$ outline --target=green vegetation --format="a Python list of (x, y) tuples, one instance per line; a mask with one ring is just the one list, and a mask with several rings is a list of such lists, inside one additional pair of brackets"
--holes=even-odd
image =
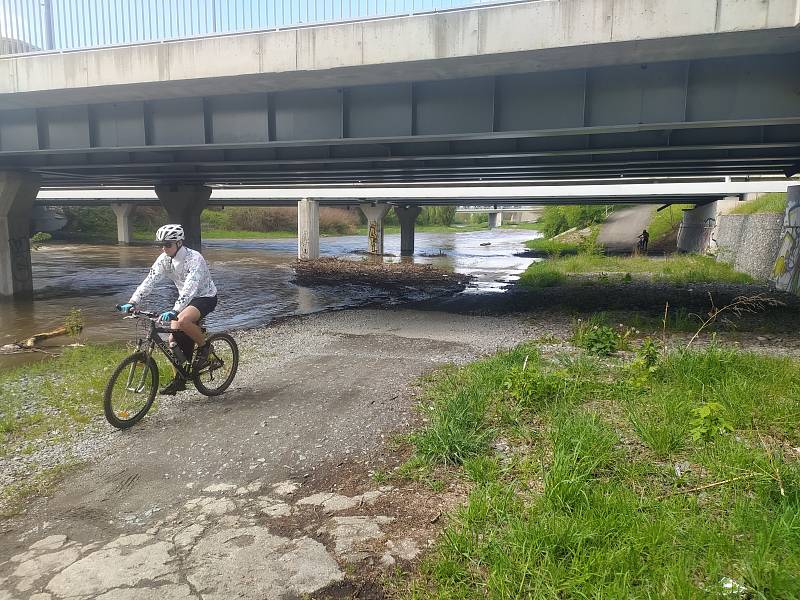
[(799, 446), (800, 364), (790, 359), (760, 356), (713, 347), (665, 354), (647, 339), (633, 360), (614, 357), (599, 359), (587, 354), (544, 356), (530, 343), (463, 367), (443, 370), (427, 382), (422, 403), (427, 426), (412, 437), (415, 455), (402, 472), (424, 477), (461, 478), (471, 482), (467, 503), (451, 516), (433, 552), (423, 560), (418, 576), (403, 591), (411, 598), (724, 598), (724, 584), (732, 580), (747, 590), (740, 597), (790, 599), (800, 596), (800, 465), (787, 449)]
[(544, 209), (540, 222), (542, 226), (542, 230), (548, 239), (574, 227), (581, 229), (604, 221), (610, 207), (599, 205), (577, 205), (575, 206), (549, 206)]
[(556, 240), (544, 238), (538, 238), (526, 242), (526, 246), (530, 249), (540, 253), (546, 254), (552, 257), (575, 255), (579, 253), (580, 247), (579, 243), (564, 242), (560, 242)]
[(94, 417), (102, 414), (102, 396), (110, 371), (131, 350), (118, 346), (89, 346), (65, 348), (62, 355), (36, 364), (0, 371), (0, 455), (29, 443), (46, 444), (45, 436), (55, 433), (56, 437), (63, 437), (83, 427)]
[(739, 204), (730, 214), (776, 213), (783, 214), (785, 211), (787, 203), (787, 197), (786, 193), (766, 193), (755, 199)]
[(692, 204), (672, 204), (665, 209), (655, 212), (648, 228), (648, 232), (650, 235), (650, 241), (652, 242), (666, 236), (677, 229), (683, 218), (683, 213), (684, 209), (690, 209), (695, 206)]
[(718, 262), (710, 257), (691, 255), (672, 256), (665, 259), (642, 257), (608, 257), (600, 255), (581, 254), (573, 257), (564, 257), (530, 265), (520, 278), (520, 284), (531, 288), (546, 287), (563, 282), (565, 278), (559, 279), (552, 273), (556, 272), (565, 275), (592, 273), (617, 274), (621, 280), (628, 274), (651, 274), (655, 280), (681, 284), (686, 283), (711, 282), (740, 283), (752, 283), (752, 278), (745, 274), (734, 271), (729, 264)]

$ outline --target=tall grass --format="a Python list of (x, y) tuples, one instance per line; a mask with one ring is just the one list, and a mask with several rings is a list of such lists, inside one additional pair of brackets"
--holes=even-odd
[[(799, 362), (713, 348), (669, 354), (650, 372), (619, 360), (601, 363), (564, 357), (548, 361), (526, 346), (447, 373), (449, 377), (431, 382), (427, 392), (436, 397), (488, 398), (476, 407), (474, 431), (487, 437), (502, 436), (516, 451), (501, 465), (491, 450), (475, 448), (463, 468), (475, 485), (465, 505), (454, 513), (438, 543), (404, 593), (411, 598), (714, 598), (726, 595), (722, 583), (729, 577), (745, 587), (750, 598), (796, 598), (800, 593), (800, 464), (785, 456), (785, 448), (800, 445), (796, 415), (800, 413)], [(692, 407), (711, 400), (722, 402), (735, 433), (696, 443), (688, 434)], [(508, 386), (515, 377), (548, 384)], [(523, 410), (516, 410), (525, 389), (531, 390)], [(439, 401), (430, 410), (448, 410), (453, 406)]]
[(557, 285), (565, 281), (564, 275), (588, 273), (652, 274), (655, 280), (678, 284), (708, 282), (749, 283), (753, 281), (749, 275), (734, 271), (729, 264), (718, 262), (710, 257), (691, 255), (681, 255), (662, 259), (643, 257), (626, 257), (583, 254), (575, 256), (568, 256), (530, 265), (520, 278), (520, 285), (534, 288)]
[(651, 221), (648, 227), (648, 231), (650, 235), (650, 240), (654, 241), (666, 236), (670, 233), (677, 230), (683, 218), (683, 211), (693, 208), (694, 204), (672, 204), (665, 209), (655, 212)]
[(766, 193), (753, 200), (741, 203), (729, 213), (732, 214), (780, 213), (781, 214), (785, 212), (787, 201), (787, 197), (786, 193), (774, 192), (776, 193)]

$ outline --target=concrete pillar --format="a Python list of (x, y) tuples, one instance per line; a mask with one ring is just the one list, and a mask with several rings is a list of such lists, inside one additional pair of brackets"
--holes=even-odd
[(200, 215), (207, 204), (212, 192), (211, 188), (201, 185), (165, 184), (155, 186), (155, 192), (168, 214), (169, 223), (177, 223), (183, 226), (186, 238), (185, 245), (196, 250), (201, 249), (201, 238)]
[(130, 216), (133, 210), (134, 204), (112, 203), (111, 207), (116, 216), (117, 224), (118, 243), (122, 245), (126, 245), (130, 244), (132, 237), (132, 222)]
[(33, 287), (30, 247), (30, 228), (32, 207), (39, 190), (39, 181), (38, 177), (23, 173), (13, 172), (0, 172), (0, 297), (32, 297)]
[(371, 254), (382, 256), (384, 252), (384, 244), (383, 221), (390, 207), (386, 204), (378, 204), (374, 205), (365, 203), (360, 205), (360, 209), (366, 217), (368, 222), (368, 252)]
[(401, 246), (401, 256), (411, 256), (414, 254), (415, 232), (415, 221), (421, 211), (421, 207), (417, 206), (395, 206), (394, 210), (398, 217), (400, 224)]
[(489, 229), (493, 229), (502, 225), (502, 212), (498, 211), (488, 212), (488, 225)]
[(319, 258), (319, 201), (305, 198), (298, 202), (298, 259), (303, 260), (311, 260)]
[(800, 243), (800, 185), (790, 185), (787, 190), (787, 205), (784, 217), (781, 243), (773, 269), (773, 275), (776, 288), (780, 290), (800, 294)]
[(690, 210), (684, 211), (677, 238), (677, 247), (680, 251), (695, 253), (706, 253), (715, 254), (717, 250), (716, 240), (718, 229), (718, 220), (719, 216), (735, 208), (739, 201), (738, 196), (732, 196), (702, 205)]

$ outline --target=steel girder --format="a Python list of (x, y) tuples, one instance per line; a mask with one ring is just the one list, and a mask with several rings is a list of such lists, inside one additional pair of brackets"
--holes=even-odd
[(99, 184), (148, 185), (159, 182), (245, 183), (250, 186), (323, 185), (358, 182), (527, 181), (548, 178), (614, 177), (778, 173), (788, 172), (800, 162), (800, 53), (614, 66), (589, 69), (342, 88), (83, 105), (0, 111), (0, 169), (26, 169), (41, 173), (44, 185), (84, 187)]

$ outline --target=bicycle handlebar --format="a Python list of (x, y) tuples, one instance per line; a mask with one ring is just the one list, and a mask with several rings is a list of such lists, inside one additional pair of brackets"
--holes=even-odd
[[(160, 317), (160, 313), (149, 311), (142, 310), (133, 308), (134, 309), (128, 312), (127, 315), (133, 317), (143, 317), (155, 320)], [(117, 310), (121, 310), (121, 305), (117, 305)]]

